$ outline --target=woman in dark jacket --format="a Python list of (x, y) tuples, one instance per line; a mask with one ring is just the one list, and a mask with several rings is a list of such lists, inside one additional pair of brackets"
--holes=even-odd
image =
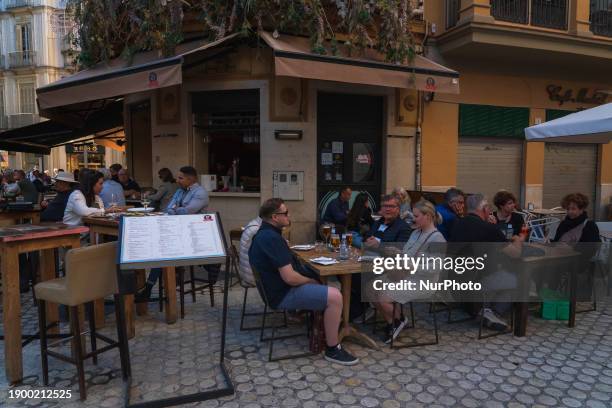
[(589, 202), (588, 198), (583, 194), (579, 193), (573, 193), (564, 197), (561, 203), (562, 207), (567, 211), (567, 216), (560, 224), (556, 232), (553, 242), (564, 242), (568, 243), (587, 242), (600, 242), (600, 237), (598, 228), (595, 222), (589, 220), (586, 210), (588, 206)]
[(359, 193), (355, 199), (352, 207), (347, 216), (347, 231), (352, 232), (356, 232), (363, 236), (370, 228), (373, 223), (372, 212), (371, 208), (369, 207), (368, 194), (366, 193)]

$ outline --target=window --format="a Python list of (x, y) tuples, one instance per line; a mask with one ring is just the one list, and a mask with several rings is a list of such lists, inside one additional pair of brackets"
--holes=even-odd
[(16, 47), (16, 51), (21, 52), (26, 52), (32, 50), (31, 43), (31, 23), (23, 23), (16, 26), (16, 40), (17, 42)]
[(36, 113), (35, 104), (35, 87), (33, 83), (22, 83), (18, 85), (19, 89), (19, 113)]
[[(198, 146), (196, 163), (199, 170), (217, 176), (218, 188), (226, 191), (247, 191), (258, 192), (260, 188), (260, 134), (259, 111), (259, 92), (255, 90), (241, 90), (239, 91), (220, 91), (195, 93), (192, 98), (194, 118), (194, 134)], [(234, 181), (232, 177), (235, 168), (237, 175), (234, 189)]]

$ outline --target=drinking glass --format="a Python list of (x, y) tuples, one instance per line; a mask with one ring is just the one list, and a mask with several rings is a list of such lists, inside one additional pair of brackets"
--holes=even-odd
[(345, 236), (348, 248), (350, 249), (352, 245), (353, 236), (350, 232), (345, 235)]
[[(111, 195), (111, 199), (109, 204), (111, 209), (115, 210), (118, 204), (118, 199), (117, 194), (113, 193)], [(111, 215), (112, 219), (116, 217), (116, 212), (112, 212)]]
[(326, 245), (329, 245), (329, 239), (331, 234), (332, 226), (329, 224), (323, 224), (321, 228), (321, 233), (325, 240)]
[(149, 194), (148, 192), (144, 192), (142, 195), (142, 203), (145, 210), (146, 213), (149, 203), (150, 205)]
[(324, 251), (324, 245), (325, 245), (323, 241), (316, 241), (315, 244), (315, 252), (319, 254), (323, 253)]
[(340, 236), (337, 234), (332, 234), (331, 237), (331, 243), (334, 251), (338, 251), (340, 246)]

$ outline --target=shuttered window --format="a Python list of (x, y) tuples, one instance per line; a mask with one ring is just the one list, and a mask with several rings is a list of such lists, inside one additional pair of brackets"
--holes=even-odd
[(546, 111), (546, 121), (549, 121), (557, 119), (568, 115), (572, 113), (575, 113), (575, 111), (567, 110), (555, 110), (549, 109), (547, 110)]
[(459, 136), (464, 137), (498, 137), (524, 139), (524, 129), (529, 126), (529, 108), (513, 108), (482, 105), (470, 105), (460, 104), (459, 121)]
[(19, 105), (20, 113), (35, 113), (35, 87), (33, 83), (20, 83), (19, 86)]

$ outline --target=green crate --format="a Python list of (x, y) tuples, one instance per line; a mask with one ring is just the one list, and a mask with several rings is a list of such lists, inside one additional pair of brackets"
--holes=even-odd
[(569, 320), (569, 310), (570, 308), (569, 301), (565, 300), (559, 300), (561, 301), (557, 301), (557, 320)]
[(556, 320), (557, 318), (557, 301), (553, 300), (544, 300), (542, 303), (542, 309), (541, 307), (542, 314), (542, 318), (548, 320)]

